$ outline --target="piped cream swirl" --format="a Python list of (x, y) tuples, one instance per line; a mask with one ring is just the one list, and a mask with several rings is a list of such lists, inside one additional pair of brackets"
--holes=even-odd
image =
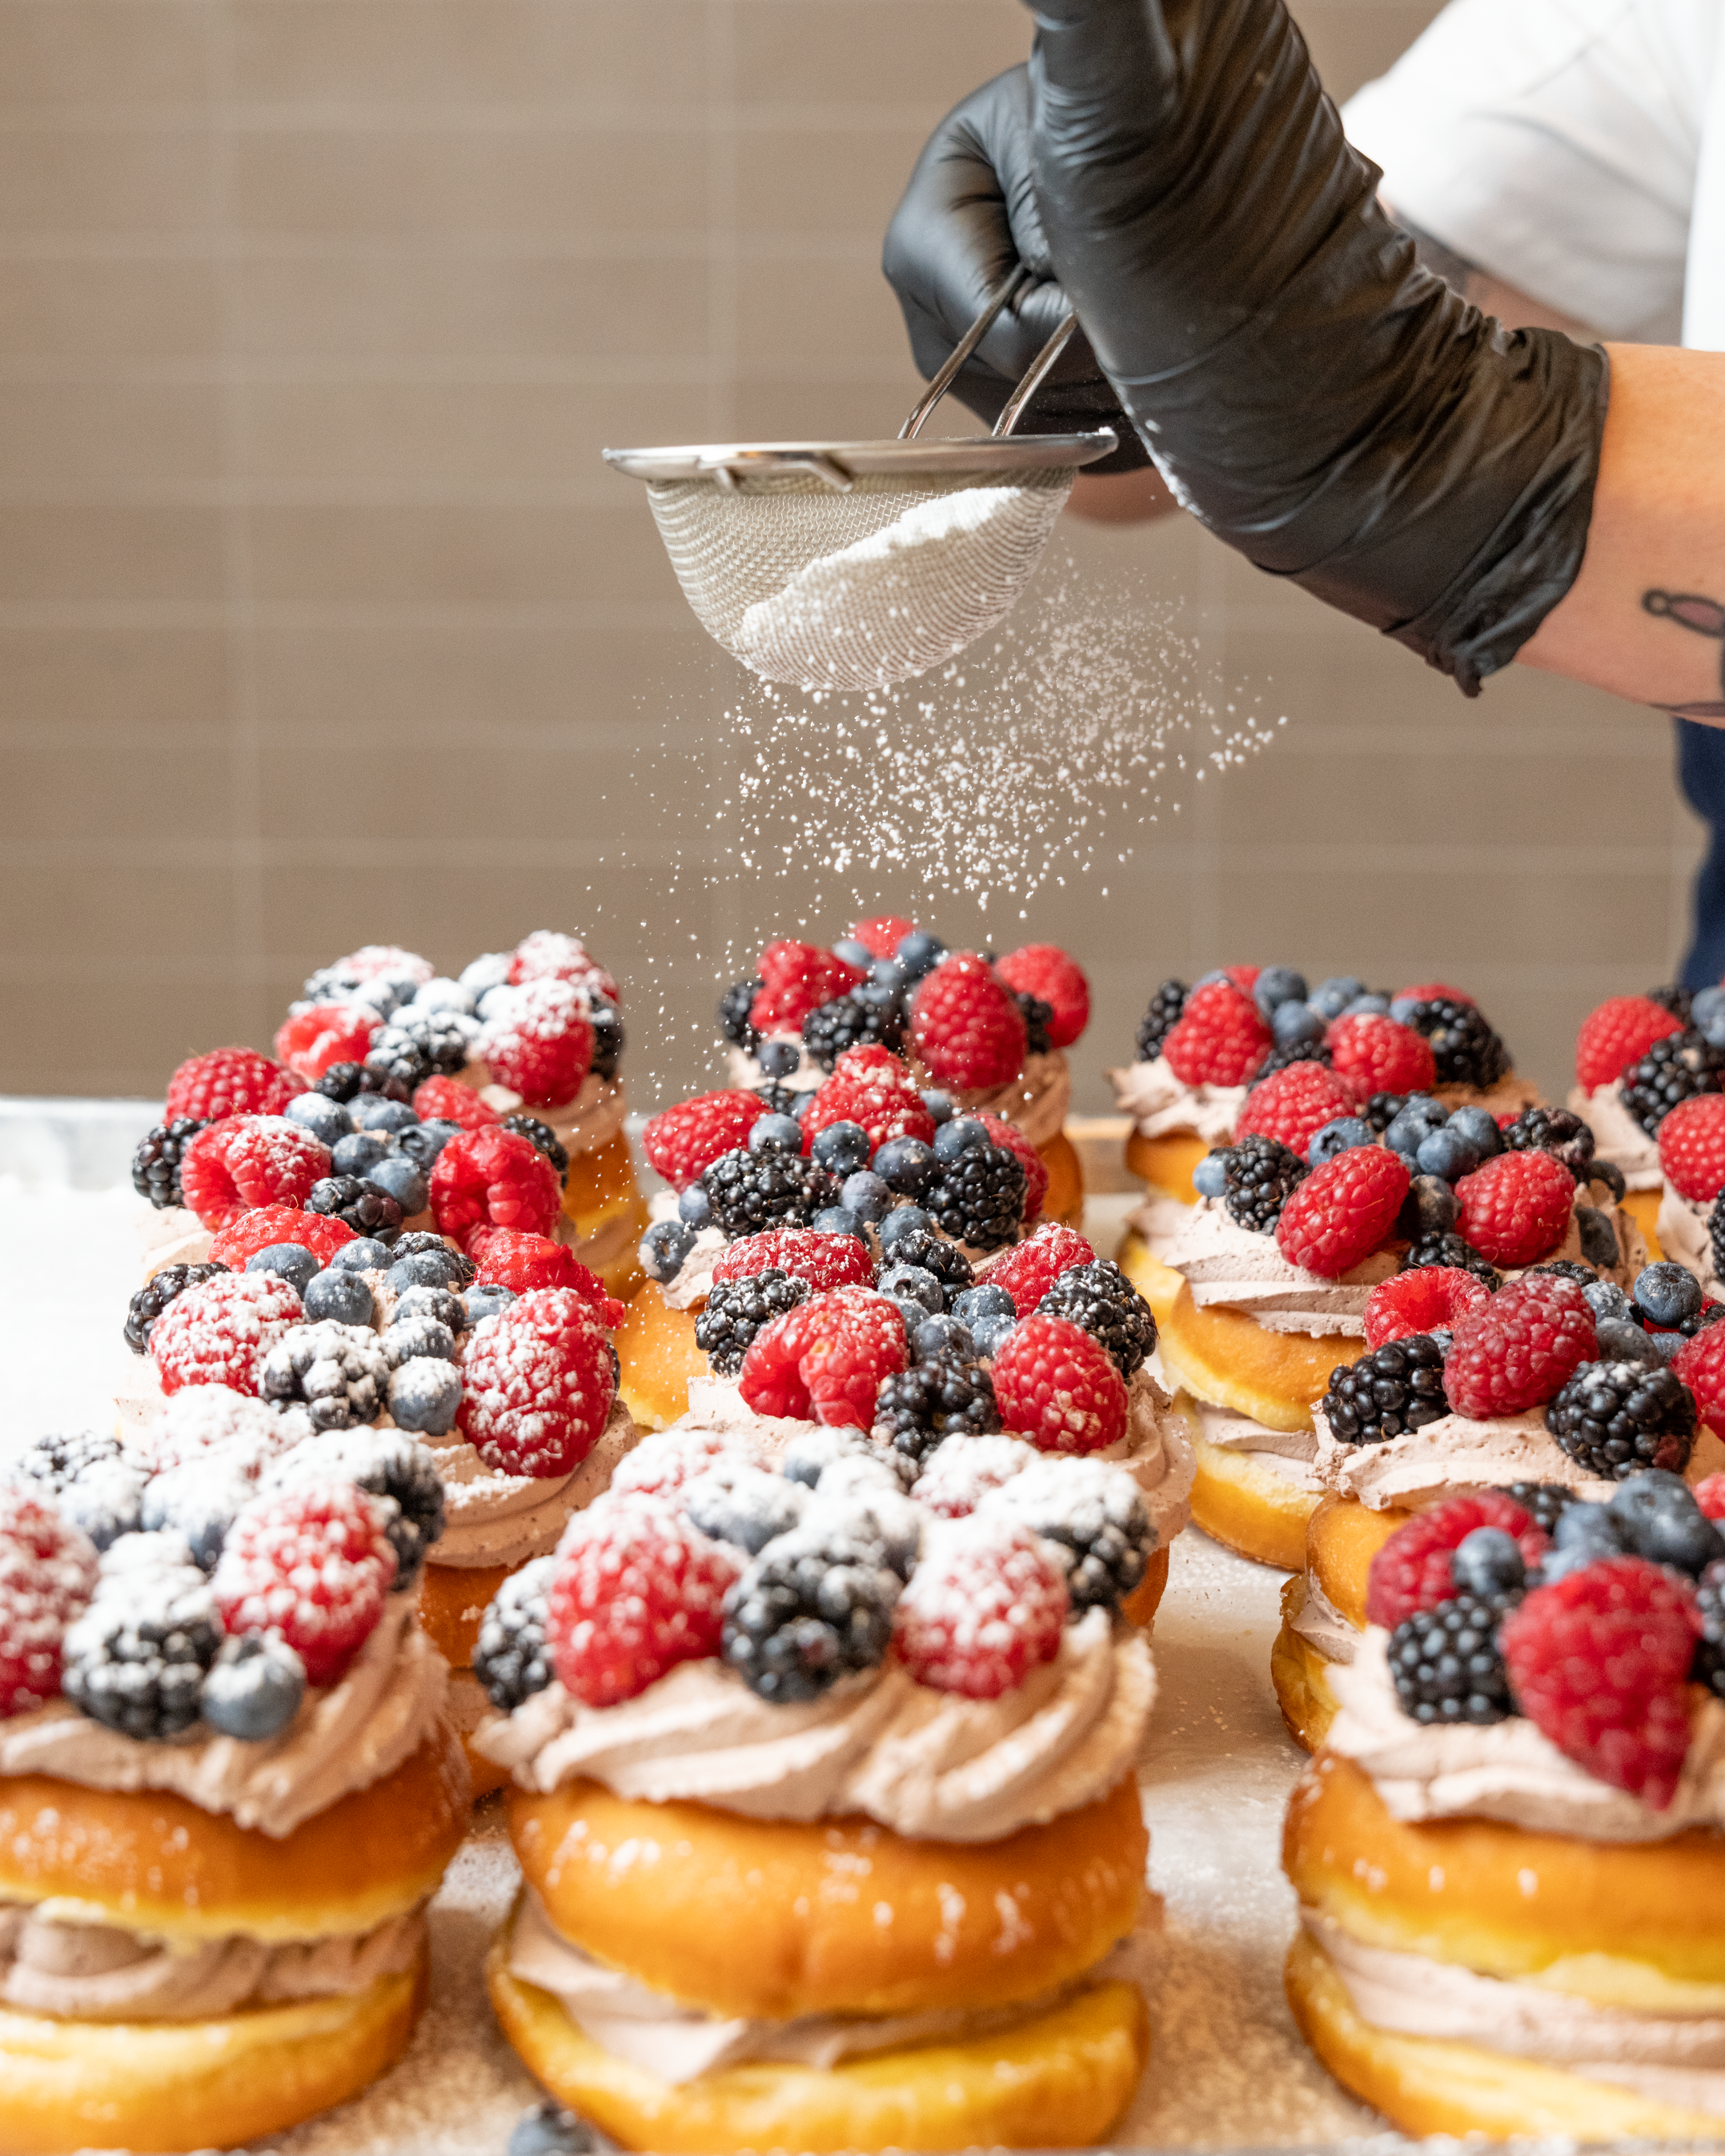
[(1213, 1146), (1229, 1143), (1249, 1087), (1188, 1084), (1177, 1075), (1164, 1055), (1153, 1060), (1106, 1070), (1120, 1111), (1132, 1116), (1139, 1136), (1155, 1137), (1177, 1132), (1194, 1133)]

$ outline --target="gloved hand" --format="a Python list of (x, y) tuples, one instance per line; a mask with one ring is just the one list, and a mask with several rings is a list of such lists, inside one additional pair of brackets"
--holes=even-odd
[[(1070, 311), (1070, 303), (1053, 275), (1031, 183), (1029, 70), (1021, 65), (982, 85), (943, 120), (925, 146), (886, 236), (882, 268), (901, 300), (916, 364), (926, 379), (933, 376), (980, 313), (990, 293), (1020, 264), (1033, 271), (1033, 279), (1002, 311), (951, 390), (990, 428), (1034, 359)], [(1148, 457), (1081, 331), (1075, 333), (1019, 421), (1016, 433), (1052, 433), (1114, 427), (1121, 447), (1086, 470), (1104, 473), (1141, 467)]]
[(1040, 31), (1031, 64), (1033, 177), (1047, 250), (1101, 362), (1178, 498), (1248, 557), (1404, 642), (1474, 694), (1481, 678), (1510, 660), (1574, 581), (1584, 550), (1608, 389), (1605, 355), (1550, 331), (1507, 331), (1416, 264), (1413, 244), (1377, 207), (1378, 169), (1350, 149), (1281, 0), (1033, 0)]

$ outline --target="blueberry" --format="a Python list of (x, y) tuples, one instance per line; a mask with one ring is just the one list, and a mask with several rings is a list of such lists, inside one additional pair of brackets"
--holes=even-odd
[(402, 1155), (413, 1163), (422, 1172), (428, 1173), (444, 1148), (454, 1138), (461, 1134), (462, 1126), (449, 1119), (434, 1118), (403, 1129), (396, 1134), (396, 1142)]
[(1225, 983), (1233, 985), (1224, 968), (1213, 968), (1196, 978), (1192, 984), (1192, 992), (1208, 986)]
[(1630, 1319), (1606, 1316), (1597, 1320), (1596, 1336), (1599, 1360), (1633, 1362), (1648, 1368), (1662, 1367), (1665, 1359), (1653, 1337)]
[(352, 1133), (353, 1123), (347, 1108), (312, 1090), (294, 1096), (286, 1105), (283, 1114), (307, 1131), (326, 1147), (333, 1147), (341, 1138)]
[(469, 1327), (473, 1327), (506, 1308), (517, 1298), (515, 1291), (498, 1284), (483, 1284), (469, 1287), (459, 1298)]
[(668, 1286), (675, 1278), (695, 1246), (696, 1231), (680, 1220), (662, 1220), (650, 1227), (640, 1242), (639, 1258), (644, 1269), (654, 1280)]
[(678, 1196), (678, 1218), (697, 1231), (711, 1224), (712, 1218), (711, 1204), (703, 1186), (697, 1181), (682, 1191)]
[(1271, 1019), (1271, 1029), (1277, 1045), (1285, 1047), (1322, 1040), (1327, 1024), (1321, 1015), (1302, 1002), (1285, 1002), (1277, 1006)]
[(514, 956), (512, 952), (484, 953), (469, 963), (458, 977), (459, 985), (476, 999), (490, 990), (507, 984), (513, 968)]
[(812, 1157), (817, 1164), (842, 1178), (868, 1168), (872, 1151), (869, 1135), (857, 1122), (845, 1121), (831, 1123), (815, 1135), (812, 1143)]
[(1454, 1228), (1459, 1215), (1459, 1203), (1450, 1185), (1438, 1177), (1415, 1173), (1409, 1187), (1408, 1204), (1411, 1209), (1413, 1223), (1417, 1237), (1448, 1233)]
[(383, 1351), (392, 1370), (414, 1358), (428, 1358), (452, 1363), (455, 1355), (455, 1333), (449, 1325), (424, 1312), (397, 1317), (380, 1337)]
[(1463, 1106), (1452, 1111), (1443, 1128), (1460, 1135), (1471, 1147), (1480, 1162), (1496, 1157), (1502, 1149), (1502, 1133), (1494, 1116), (1486, 1109), (1476, 1106)]
[(840, 938), (831, 947), (834, 955), (865, 974), (870, 973), (875, 962), (874, 954), (866, 945), (853, 938)]
[(440, 1357), (416, 1357), (402, 1363), (391, 1375), (388, 1384), (388, 1402), (390, 1415), (398, 1428), (434, 1436), (447, 1435), (453, 1427), (462, 1391), (460, 1377), (450, 1362)]
[(943, 1312), (945, 1302), (943, 1285), (933, 1273), (918, 1265), (896, 1263), (882, 1269), (877, 1285), (880, 1292), (901, 1302), (906, 1297), (918, 1303), (927, 1313)]
[(1306, 1000), (1327, 1019), (1333, 1019), (1341, 1015), (1356, 998), (1365, 993), (1363, 982), (1353, 976), (1327, 977), (1309, 993)]
[(978, 1320), (970, 1327), (977, 1353), (982, 1358), (991, 1358), (998, 1353), (1000, 1346), (1014, 1328), (1017, 1322), (1016, 1317), (993, 1315)]
[(848, 1235), (865, 1240), (863, 1224), (855, 1214), (841, 1206), (821, 1208), (812, 1218), (810, 1225), (815, 1230), (829, 1234)]
[(842, 1207), (865, 1224), (881, 1220), (891, 1209), (893, 1194), (881, 1178), (870, 1171), (860, 1171), (845, 1178), (839, 1193)]
[(933, 1233), (937, 1225), (932, 1215), (913, 1204), (891, 1209), (880, 1221), (878, 1232), (883, 1251), (889, 1250), (901, 1236), (917, 1231)]
[(1272, 966), (1260, 970), (1251, 992), (1260, 1012), (1270, 1019), (1278, 1008), (1292, 1002), (1304, 1006), (1307, 994), (1307, 981), (1299, 972), (1286, 966)]
[(1343, 1015), (1388, 1015), (1390, 1009), (1389, 1000), (1380, 993), (1366, 993), (1355, 997), (1346, 1008)]
[(504, 2156), (601, 2156), (615, 2146), (578, 2113), (547, 2101), (523, 2113), (511, 2131)]
[(894, 958), (875, 960), (870, 970), (871, 984), (887, 993), (895, 994), (901, 991), (906, 983), (906, 977), (902, 968)]
[(937, 1131), (936, 1147), (913, 1137), (894, 1138), (881, 1145), (874, 1158), (874, 1173), (895, 1193), (914, 1198), (926, 1188), (934, 1176), (940, 1134)]
[(911, 1337), (914, 1359), (922, 1363), (943, 1358), (968, 1363), (975, 1359), (975, 1345), (968, 1327), (954, 1316), (944, 1313), (929, 1316), (912, 1328)]
[(1192, 1170), (1192, 1181), (1194, 1188), (1202, 1197), (1219, 1199), (1224, 1193), (1226, 1166), (1224, 1154), (1230, 1149), (1224, 1147), (1206, 1154)]
[(357, 1326), (370, 1326), (375, 1313), (375, 1301), (370, 1286), (358, 1271), (332, 1267), (318, 1272), (302, 1291), (305, 1317), (311, 1322), (327, 1321)]
[(389, 1331), (406, 1322), (426, 1320), (442, 1325), (454, 1333), (464, 1330), (469, 1321), (462, 1296), (446, 1287), (418, 1284), (401, 1292), (391, 1312)]
[(1523, 1584), (1526, 1567), (1515, 1538), (1499, 1528), (1481, 1527), (1467, 1534), (1454, 1551), (1451, 1560), (1452, 1575), (1457, 1590), (1486, 1599), (1517, 1591)]
[(122, 1457), (108, 1457), (88, 1466), (60, 1491), (54, 1502), (63, 1520), (85, 1534), (99, 1551), (105, 1551), (122, 1537), (136, 1533), (141, 1527), (141, 1509), (148, 1480), (145, 1469)]
[(1419, 999), (1404, 995), (1396, 997), (1390, 1003), (1388, 1014), (1400, 1023), (1408, 1024), (1419, 1008)]
[(1695, 1576), (1725, 1552), (1725, 1543), (1715, 1525), (1702, 1514), (1692, 1492), (1679, 1476), (1651, 1469), (1631, 1476), (1615, 1491), (1604, 1507), (1630, 1550), (1653, 1563), (1671, 1565)]
[(456, 1012), (467, 1016), (474, 1015), (476, 999), (475, 992), (470, 986), (447, 977), (436, 977), (418, 987), (411, 1000), (417, 1009)]
[(1584, 1548), (1590, 1552), (1594, 1558), (1623, 1554), (1629, 1545), (1613, 1512), (1604, 1504), (1578, 1502), (1568, 1505), (1560, 1512), (1552, 1532), (1554, 1544), (1560, 1549)]
[(1421, 1173), (1438, 1177), (1452, 1184), (1479, 1166), (1479, 1156), (1466, 1138), (1446, 1125), (1431, 1132), (1420, 1141), (1415, 1155)]
[(1441, 1104), (1425, 1095), (1410, 1096), (1384, 1132), (1385, 1142), (1393, 1151), (1415, 1153), (1425, 1137), (1443, 1126), (1448, 1118)]
[(926, 931), (912, 930), (899, 941), (895, 955), (898, 966), (906, 981), (916, 980), (932, 969), (945, 955), (946, 947), (940, 939)]
[(955, 1112), (955, 1105), (949, 1095), (940, 1089), (922, 1089), (920, 1099), (937, 1127), (949, 1121)]
[(816, 1092), (811, 1090), (803, 1091), (795, 1097), (791, 1114), (800, 1127), (804, 1122), (816, 1099)]
[(986, 1319), (1003, 1317), (1014, 1322), (1017, 1313), (1012, 1296), (1004, 1287), (987, 1283), (961, 1291), (952, 1301), (951, 1308), (952, 1316), (972, 1330)]
[(1372, 1129), (1361, 1117), (1343, 1116), (1328, 1122), (1313, 1135), (1308, 1144), (1308, 1159), (1312, 1167), (1319, 1166), (1345, 1151), (1374, 1142)]
[(362, 1095), (355, 1105), (354, 1122), (359, 1131), (392, 1134), (417, 1125), (419, 1120), (408, 1104), (374, 1095)]
[(968, 1152), (981, 1150), (993, 1144), (986, 1126), (973, 1117), (958, 1116), (937, 1127), (933, 1148), (937, 1158), (943, 1162), (955, 1159)]
[(1537, 1574), (1537, 1584), (1550, 1586), (1573, 1573), (1583, 1570), (1605, 1558), (1623, 1553), (1614, 1545), (1608, 1548), (1589, 1543), (1579, 1543), (1567, 1546), (1554, 1547), (1543, 1557)]
[(446, 1246), (418, 1250), (391, 1263), (387, 1276), (388, 1286), (398, 1294), (417, 1286), (459, 1289), (472, 1278), (472, 1263)]
[(761, 1070), (768, 1078), (774, 1080), (787, 1078), (798, 1069), (802, 1053), (800, 1042), (786, 1040), (769, 1040), (761, 1042), (757, 1050), (757, 1059)]
[(331, 1266), (346, 1270), (387, 1270), (393, 1261), (390, 1249), (382, 1242), (369, 1237), (357, 1237), (341, 1246), (331, 1260)]
[(295, 1243), (281, 1242), (259, 1250), (246, 1260), (245, 1272), (270, 1274), (285, 1279), (302, 1295), (310, 1282), (321, 1270), (319, 1259), (309, 1250)]
[(278, 1733), (293, 1720), (306, 1689), (304, 1666), (296, 1653), (276, 1635), (254, 1631), (226, 1640), (205, 1677), (202, 1694), (203, 1719), (222, 1734), (245, 1741), (260, 1742)]
[(1712, 986), (1696, 993), (1691, 1009), (1690, 1023), (1713, 1048), (1725, 1047), (1725, 988)]
[(424, 1212), (429, 1203), (429, 1187), (424, 1173), (406, 1154), (398, 1154), (378, 1161), (368, 1173), (367, 1180), (396, 1200), (405, 1219)]
[(1644, 1267), (1635, 1281), (1632, 1295), (1638, 1307), (1657, 1325), (1674, 1327), (1699, 1313), (1703, 1300), (1702, 1287), (1692, 1274), (1672, 1260), (1661, 1260)]
[(1583, 1289), (1584, 1296), (1597, 1322), (1612, 1319), (1634, 1324), (1631, 1304), (1623, 1289), (1613, 1281), (1596, 1281)]
[(256, 1494), (255, 1486), (239, 1475), (199, 1460), (168, 1469), (152, 1476), (144, 1488), (140, 1522), (145, 1532), (170, 1531), (182, 1535), (190, 1548), (195, 1562), (206, 1572), (212, 1571), (220, 1556), (226, 1534), (239, 1509)]
[(801, 1155), (803, 1134), (796, 1118), (789, 1115), (769, 1113), (760, 1117), (749, 1130), (747, 1148), (753, 1152), (772, 1152)]
[(392, 1149), (388, 1133), (378, 1132), (356, 1132), (340, 1140), (331, 1151), (332, 1171), (336, 1174), (367, 1178), (372, 1168), (384, 1158)]
[(1644, 1335), (1661, 1362), (1667, 1364), (1673, 1363), (1686, 1343), (1685, 1337), (1678, 1332), (1661, 1332)]
[(1589, 1265), (1602, 1267), (1613, 1267), (1620, 1261), (1616, 1229), (1607, 1214), (1591, 1206), (1578, 1205), (1574, 1213), (1579, 1234), (1582, 1258)]

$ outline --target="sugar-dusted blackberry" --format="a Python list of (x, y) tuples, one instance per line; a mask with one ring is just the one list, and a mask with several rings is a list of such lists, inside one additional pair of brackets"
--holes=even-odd
[(399, 1204), (386, 1193), (362, 1178), (351, 1176), (331, 1176), (315, 1183), (305, 1201), (306, 1210), (341, 1219), (358, 1235), (390, 1245), (399, 1234), (403, 1215)]
[(551, 1683), (552, 1671), (546, 1645), (547, 1594), (556, 1559), (547, 1556), (531, 1560), (505, 1579), (484, 1614), (471, 1658), (474, 1673), (495, 1707), (506, 1714)]
[(146, 1351), (151, 1328), (172, 1301), (186, 1290), (229, 1269), (219, 1264), (208, 1262), (193, 1265), (172, 1265), (160, 1268), (131, 1298), (123, 1327), (125, 1342), (132, 1353), (142, 1356)]
[(314, 1429), (321, 1431), (344, 1430), (371, 1421), (386, 1404), (391, 1368), (381, 1338), (368, 1327), (322, 1321), (289, 1327), (271, 1346), (259, 1366), (259, 1394), (264, 1399), (280, 1402), (304, 1402)]
[(1553, 1531), (1558, 1516), (1575, 1500), (1574, 1494), (1563, 1485), (1543, 1482), (1525, 1481), (1509, 1485), (1503, 1493), (1521, 1507), (1548, 1536)]
[(118, 1439), (106, 1432), (84, 1431), (74, 1433), (52, 1433), (40, 1435), (5, 1460), (3, 1479), (37, 1486), (56, 1498), (82, 1476), (105, 1466), (122, 1456)]
[(1389, 1647), (1389, 1666), (1401, 1710), (1414, 1721), (1425, 1725), (1461, 1723), (1486, 1725), (1507, 1719), (1513, 1712), (1508, 1681), (1496, 1636), (1502, 1613), (1491, 1601), (1461, 1594), (1406, 1619), (1392, 1633)]
[(1717, 1697), (1725, 1701), (1725, 1558), (1713, 1561), (1703, 1572), (1697, 1586), (1696, 1602), (1702, 1632), (1692, 1672), (1693, 1681), (1707, 1686)]
[(769, 1702), (787, 1704), (814, 1699), (845, 1676), (877, 1666), (886, 1654), (901, 1583), (875, 1543), (806, 1528), (778, 1537), (753, 1560), (726, 1594), (721, 1653), (755, 1694)]
[(411, 1089), (433, 1075), (455, 1075), (466, 1064), (479, 1029), (477, 1022), (450, 1009), (414, 1004), (397, 1012), (376, 1035), (364, 1061), (367, 1070), (378, 1076), (398, 1081)]
[(918, 1363), (883, 1381), (876, 1398), (874, 1433), (904, 1455), (920, 1463), (948, 1435), (982, 1435), (998, 1431), (1001, 1425), (991, 1378), (982, 1366), (944, 1356)]
[(1405, 1106), (1407, 1096), (1389, 1092), (1378, 1092), (1371, 1096), (1358, 1113), (1376, 1136), (1382, 1137)]
[(131, 1163), (131, 1178), (135, 1188), (157, 1209), (181, 1207), (184, 1202), (180, 1180), (180, 1165), (185, 1146), (208, 1125), (203, 1120), (182, 1116), (151, 1129), (135, 1150)]
[(1597, 1287), (1599, 1284), (1598, 1273), (1592, 1268), (1573, 1260), (1551, 1260), (1526, 1268), (1524, 1276), (1547, 1276), (1567, 1279), (1586, 1289)]
[(176, 1537), (162, 1537), (158, 1553), (138, 1552), (126, 1543), (130, 1560), (123, 1568), (102, 1573), (95, 1599), (64, 1636), (63, 1688), (70, 1702), (91, 1719), (128, 1736), (148, 1741), (172, 1737), (199, 1719), (203, 1680), (223, 1645), (222, 1623), (208, 1581), (195, 1564), (174, 1563), (171, 1552), (185, 1548)]
[(947, 1234), (975, 1249), (990, 1250), (1004, 1247), (1016, 1239), (1025, 1203), (1027, 1179), (1024, 1168), (1009, 1148), (992, 1145), (968, 1148), (939, 1161), (937, 1175), (922, 1193), (922, 1205)]
[(800, 1029), (804, 1049), (824, 1070), (832, 1071), (840, 1054), (862, 1045), (878, 1044), (896, 1053), (902, 1044), (905, 1023), (904, 1008), (898, 997), (867, 988), (838, 998), (807, 1013)]
[(1502, 1132), (1502, 1146), (1506, 1151), (1546, 1151), (1557, 1157), (1579, 1181), (1585, 1181), (1597, 1143), (1592, 1131), (1580, 1117), (1564, 1109), (1533, 1106), (1524, 1109)]
[(1650, 988), (1644, 992), (1645, 998), (1676, 1017), (1686, 1027), (1690, 1023), (1696, 992), (1683, 987), (1666, 984)]
[(1327, 1068), (1333, 1066), (1332, 1051), (1319, 1040), (1291, 1042), (1272, 1048), (1252, 1075), (1251, 1084), (1254, 1087), (1276, 1072), (1297, 1063), (1316, 1062)]
[(1453, 1230), (1420, 1237), (1411, 1245), (1399, 1268), (1404, 1271), (1431, 1267), (1455, 1268), (1471, 1273), (1495, 1293), (1502, 1285), (1502, 1276), (1484, 1256)]
[(1163, 981), (1152, 997), (1136, 1036), (1137, 1060), (1147, 1062), (1153, 1060), (1160, 1055), (1165, 1037), (1182, 1015), (1189, 991), (1186, 984), (1173, 978)]
[(1107, 1461), (1051, 1455), (1038, 1459), (983, 1499), (982, 1511), (1019, 1521), (1055, 1547), (1065, 1561), (1066, 1586), (1074, 1608), (1116, 1607), (1141, 1584), (1158, 1537), (1131, 1472)]
[(914, 1266), (932, 1274), (950, 1295), (969, 1289), (974, 1282), (974, 1271), (964, 1252), (952, 1243), (924, 1228), (912, 1227), (883, 1240), (883, 1250), (890, 1244), (891, 1263)]
[(1620, 1097), (1630, 1115), (1648, 1135), (1655, 1136), (1666, 1115), (1683, 1100), (1720, 1091), (1725, 1067), (1725, 1050), (1713, 1048), (1699, 1032), (1686, 1030), (1655, 1041), (1640, 1058), (1623, 1070), (1619, 1083)]
[(732, 1240), (774, 1227), (808, 1226), (815, 1213), (837, 1202), (838, 1180), (806, 1158), (775, 1150), (751, 1151), (740, 1147), (722, 1154), (703, 1172), (700, 1181), (711, 1206), (713, 1222)]
[(1232, 1220), (1249, 1232), (1271, 1235), (1288, 1199), (1310, 1171), (1289, 1147), (1266, 1134), (1251, 1133), (1235, 1145), (1217, 1152), (1222, 1164), (1224, 1204)]
[(1414, 1334), (1388, 1342), (1351, 1364), (1336, 1368), (1322, 1404), (1331, 1433), (1343, 1444), (1365, 1445), (1384, 1442), (1433, 1423), (1450, 1413), (1443, 1387), (1443, 1353), (1440, 1344), (1428, 1334)]
[(769, 1322), (800, 1305), (809, 1295), (809, 1283), (774, 1266), (739, 1280), (718, 1282), (712, 1286), (705, 1308), (696, 1319), (696, 1345), (706, 1353), (714, 1370), (723, 1376), (736, 1376), (756, 1335)]
[(1392, 1014), (1425, 1036), (1433, 1050), (1437, 1084), (1490, 1090), (1508, 1072), (1512, 1064), (1507, 1046), (1476, 1006), (1448, 998), (1418, 998), (1394, 1004)]
[(1099, 1260), (1075, 1266), (1059, 1275), (1036, 1306), (1036, 1314), (1066, 1318), (1095, 1337), (1106, 1350), (1122, 1377), (1129, 1378), (1157, 1347), (1157, 1322), (1147, 1301), (1116, 1263)]
[(718, 1009), (718, 1022), (723, 1037), (747, 1053), (752, 1053), (762, 1036), (750, 1023), (749, 1014), (755, 999), (765, 986), (763, 980), (757, 978), (732, 983), (722, 994)]
[(1562, 1450), (1589, 1474), (1622, 1481), (1647, 1468), (1657, 1468), (1681, 1475), (1694, 1445), (1697, 1419), (1694, 1399), (1671, 1368), (1625, 1362), (1584, 1363), (1546, 1408), (1545, 1423)]
[[(1722, 1192), (1721, 1196), (1715, 1200), (1709, 1215), (1709, 1239), (1713, 1258), (1714, 1272), (1718, 1278), (1725, 1279), (1725, 1192)], [(1705, 1305), (1697, 1321), (1697, 1330), (1702, 1329), (1705, 1324), (1715, 1321), (1708, 1317), (1708, 1306)]]
[(1048, 1029), (1054, 1015), (1053, 1005), (1028, 992), (1014, 991), (1014, 995), (1026, 1026), (1026, 1055), (1045, 1055), (1050, 1052), (1052, 1045)]
[(567, 1186), (570, 1163), (568, 1152), (550, 1126), (540, 1119), (524, 1112), (516, 1112), (503, 1117), (502, 1127), (522, 1135), (552, 1166), (562, 1183)]

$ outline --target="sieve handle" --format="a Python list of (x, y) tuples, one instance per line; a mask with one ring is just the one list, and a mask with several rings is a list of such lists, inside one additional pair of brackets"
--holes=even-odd
[[(1002, 311), (1029, 278), (1030, 271), (1022, 263), (990, 294), (983, 311), (930, 382), (926, 391), (901, 427), (898, 439), (914, 439), (928, 417)], [(1042, 355), (1034, 365), (1041, 366)]]
[(1000, 439), (1012, 434), (1017, 423), (1077, 327), (1077, 315), (1070, 311), (1032, 362), (1013, 395), (999, 415), (991, 434)]

